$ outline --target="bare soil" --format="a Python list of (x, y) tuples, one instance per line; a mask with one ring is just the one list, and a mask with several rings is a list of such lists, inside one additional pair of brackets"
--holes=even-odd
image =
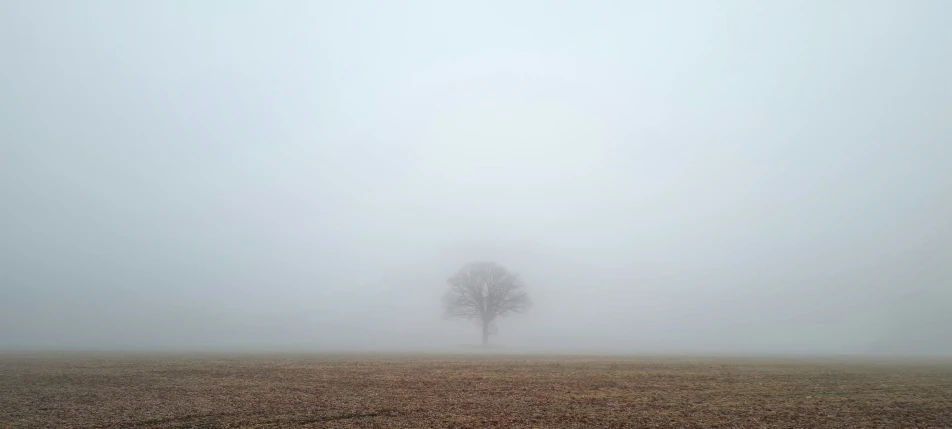
[(650, 427), (849, 428), (952, 427), (952, 364), (936, 362), (887, 363), (867, 361), (807, 360), (486, 356), (373, 356), (363, 355), (265, 356), (25, 355), (0, 355), (0, 428), (202, 428), (377, 427), (382, 428), (481, 427)]

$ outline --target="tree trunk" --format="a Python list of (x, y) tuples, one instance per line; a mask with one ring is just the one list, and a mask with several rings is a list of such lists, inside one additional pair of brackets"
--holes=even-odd
[(485, 346), (488, 344), (489, 332), (489, 324), (488, 322), (484, 322), (482, 328), (482, 345)]

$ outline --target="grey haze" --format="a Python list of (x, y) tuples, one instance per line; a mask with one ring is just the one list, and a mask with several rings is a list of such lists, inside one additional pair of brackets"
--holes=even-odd
[(725, 353), (857, 353), (952, 354), (952, 1), (577, 1), (428, 2), (424, 1), (2, 1), (0, 5), (0, 349), (240, 350), (432, 350), (480, 342), (477, 326), (440, 319), (446, 279), (468, 261), (494, 261), (521, 275), (535, 304), (528, 313), (501, 320), (493, 342), (512, 350)]

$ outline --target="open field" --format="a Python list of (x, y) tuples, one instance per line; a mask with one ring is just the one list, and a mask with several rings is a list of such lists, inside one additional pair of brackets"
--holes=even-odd
[(730, 359), (486, 356), (407, 356), (331, 355), (291, 356), (0, 355), (0, 427), (148, 428), (345, 427), (685, 427), (952, 427), (952, 364), (932, 362), (878, 363), (874, 361)]

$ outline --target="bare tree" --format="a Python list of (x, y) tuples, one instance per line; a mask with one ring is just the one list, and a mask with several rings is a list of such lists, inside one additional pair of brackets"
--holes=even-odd
[(492, 262), (474, 262), (464, 266), (454, 275), (448, 279), (449, 289), (443, 298), (445, 317), (473, 320), (482, 326), (482, 344), (487, 345), (492, 323), (498, 317), (504, 317), (512, 313), (519, 313), (525, 311), (531, 303), (525, 290), (524, 285), (517, 275), (508, 272), (504, 267)]

